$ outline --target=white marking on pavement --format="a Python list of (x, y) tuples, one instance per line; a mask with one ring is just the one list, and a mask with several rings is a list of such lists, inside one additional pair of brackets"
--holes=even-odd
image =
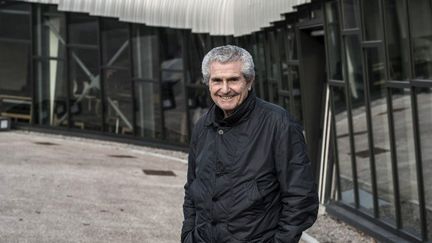
[(147, 155), (160, 158), (173, 160), (174, 161), (180, 162), (184, 164), (186, 164), (188, 163), (187, 160), (178, 158), (173, 156), (165, 155), (160, 154), (152, 152), (144, 151), (133, 149), (132, 150), (133, 152), (138, 153), (143, 155)]
[(301, 241), (302, 240), (308, 243), (319, 243), (318, 239), (317, 241), (316, 239), (305, 232), (303, 232), (301, 237)]

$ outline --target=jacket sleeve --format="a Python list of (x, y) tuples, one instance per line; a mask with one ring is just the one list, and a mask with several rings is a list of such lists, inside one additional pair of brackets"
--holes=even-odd
[(274, 243), (285, 243), (298, 242), (303, 231), (310, 227), (316, 220), (318, 209), (318, 198), (316, 190), (316, 185), (312, 170), (311, 163), (308, 157), (305, 142), (302, 131), (302, 126), (288, 118), (280, 127), (281, 132), (277, 133), (277, 142), (275, 146), (275, 164), (280, 187), (280, 192), (282, 208), (279, 219), (277, 231), (274, 238)]
[(185, 193), (183, 207), (184, 220), (183, 222), (181, 236), (181, 243), (194, 243), (193, 236), (193, 231), (195, 227), (195, 215), (196, 215), (194, 203), (191, 197), (189, 187), (195, 178), (195, 155), (194, 136), (192, 136), (191, 146), (190, 146), (188, 158), (188, 163), (187, 180), (185, 186), (184, 185)]

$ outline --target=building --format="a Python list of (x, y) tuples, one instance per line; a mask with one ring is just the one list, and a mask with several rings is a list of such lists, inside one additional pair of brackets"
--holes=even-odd
[(257, 78), (255, 86), (258, 96), (285, 107), (303, 123), (310, 156), (313, 160), (320, 189), (320, 199), (329, 213), (350, 223), (381, 240), (397, 242), (403, 241), (422, 242), (432, 241), (432, 4), (430, 0), (392, 0), (264, 1), (254, 0), (186, 1), (114, 0), (108, 1), (50, 0), (7, 1), (0, 0), (0, 115), (10, 117), (20, 128), (96, 137), (163, 146), (186, 148), (193, 124), (210, 105), (206, 87), (201, 84), (200, 66), (203, 55), (213, 47), (224, 44), (236, 44), (250, 51), (256, 63)]

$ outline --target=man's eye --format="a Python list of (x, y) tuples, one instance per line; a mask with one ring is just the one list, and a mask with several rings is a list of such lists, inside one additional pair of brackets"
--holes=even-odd
[(210, 81), (213, 83), (219, 83), (223, 80), (215, 79)]

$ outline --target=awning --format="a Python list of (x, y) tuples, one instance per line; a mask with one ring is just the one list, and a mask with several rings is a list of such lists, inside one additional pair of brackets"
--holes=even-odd
[(123, 21), (130, 22), (141, 23), (151, 26), (156, 26), (191, 29), (194, 33), (209, 33), (212, 35), (230, 35), (239, 36), (248, 34), (260, 30), (261, 28), (270, 26), (271, 22), (284, 19), (281, 14), (294, 11), (294, 6), (310, 2), (312, 0), (24, 0), (22, 1), (49, 4), (57, 4), (60, 11), (77, 12), (89, 13), (90, 15), (112, 17), (116, 17)]

